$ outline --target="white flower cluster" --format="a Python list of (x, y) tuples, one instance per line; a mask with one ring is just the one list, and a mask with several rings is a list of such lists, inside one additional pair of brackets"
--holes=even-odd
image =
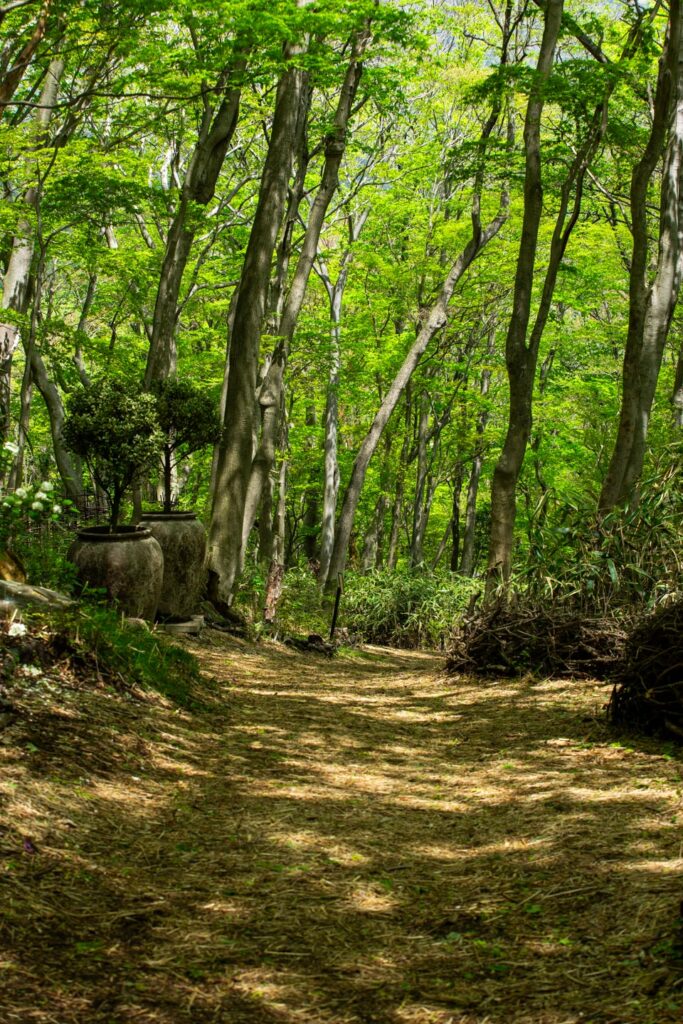
[(56, 516), (61, 514), (62, 508), (61, 504), (52, 503), (52, 494), (55, 486), (48, 480), (41, 482), (38, 488), (19, 487), (13, 492), (3, 496), (2, 508), (9, 510), (16, 509), (25, 502), (32, 512), (40, 513), (47, 511), (50, 515)]

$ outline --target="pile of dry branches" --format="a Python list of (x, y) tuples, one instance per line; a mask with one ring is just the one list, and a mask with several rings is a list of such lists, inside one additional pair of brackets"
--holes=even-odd
[(621, 661), (614, 675), (615, 685), (609, 705), (610, 718), (616, 724), (655, 734), (668, 734), (679, 739), (683, 738), (683, 599), (662, 606), (639, 622), (629, 635)]
[(450, 672), (493, 676), (497, 675), (512, 676), (528, 672), (550, 676), (568, 676), (603, 679), (608, 677), (619, 663), (626, 640), (625, 628), (621, 622), (611, 617), (590, 617), (565, 608), (544, 608), (526, 603), (512, 604), (502, 602), (484, 608), (464, 622), (454, 635), (447, 666)]

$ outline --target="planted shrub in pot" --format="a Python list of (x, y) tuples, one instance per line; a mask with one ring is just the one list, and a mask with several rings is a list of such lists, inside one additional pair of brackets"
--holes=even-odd
[(106, 494), (110, 504), (110, 523), (81, 530), (68, 552), (69, 559), (75, 564), (80, 585), (106, 589), (109, 596), (127, 615), (148, 619), (155, 617), (163, 579), (163, 556), (160, 546), (147, 528), (119, 525), (121, 505), (126, 491), (141, 472), (152, 466), (159, 456), (163, 440), (159, 427), (154, 399), (122, 382), (102, 378), (71, 396), (62, 436), (67, 446), (85, 461), (94, 479)]
[(164, 555), (164, 577), (158, 611), (159, 618), (178, 620), (188, 619), (196, 609), (205, 585), (206, 532), (203, 525), (192, 511), (175, 510), (172, 491), (174, 470), (179, 462), (193, 453), (218, 442), (222, 432), (217, 406), (199, 388), (188, 381), (173, 377), (158, 383), (154, 390), (157, 414), (163, 437), (164, 504), (162, 510), (143, 514), (142, 520), (160, 544)]

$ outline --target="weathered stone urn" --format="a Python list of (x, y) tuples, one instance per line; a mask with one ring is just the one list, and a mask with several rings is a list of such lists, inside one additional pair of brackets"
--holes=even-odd
[(205, 528), (192, 512), (156, 512), (142, 514), (142, 525), (150, 531), (161, 547), (164, 559), (163, 583), (157, 613), (159, 618), (182, 620), (190, 619), (197, 610), (206, 582), (205, 558), (207, 541)]
[(77, 568), (77, 578), (81, 585), (106, 589), (108, 596), (127, 616), (151, 620), (155, 618), (163, 581), (164, 561), (161, 548), (149, 529), (132, 526), (119, 526), (114, 533), (104, 526), (80, 529), (76, 539), (69, 549), (67, 557)]

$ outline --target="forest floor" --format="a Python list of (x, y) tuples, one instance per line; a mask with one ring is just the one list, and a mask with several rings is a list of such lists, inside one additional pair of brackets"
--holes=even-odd
[(603, 721), (604, 685), (566, 681), (478, 681), (444, 676), (439, 656), (371, 648), (347, 651), (330, 660), (264, 643), (257, 647), (209, 630), (192, 647), (213, 677), (196, 712), (179, 711), (156, 695), (122, 694), (65, 679), (30, 679), (14, 697), (24, 716), (0, 732), (0, 1021), (4, 1024), (571, 1024), (679, 1024), (683, 1017), (680, 903), (683, 896), (682, 765), (679, 754), (656, 742), (615, 740)]

